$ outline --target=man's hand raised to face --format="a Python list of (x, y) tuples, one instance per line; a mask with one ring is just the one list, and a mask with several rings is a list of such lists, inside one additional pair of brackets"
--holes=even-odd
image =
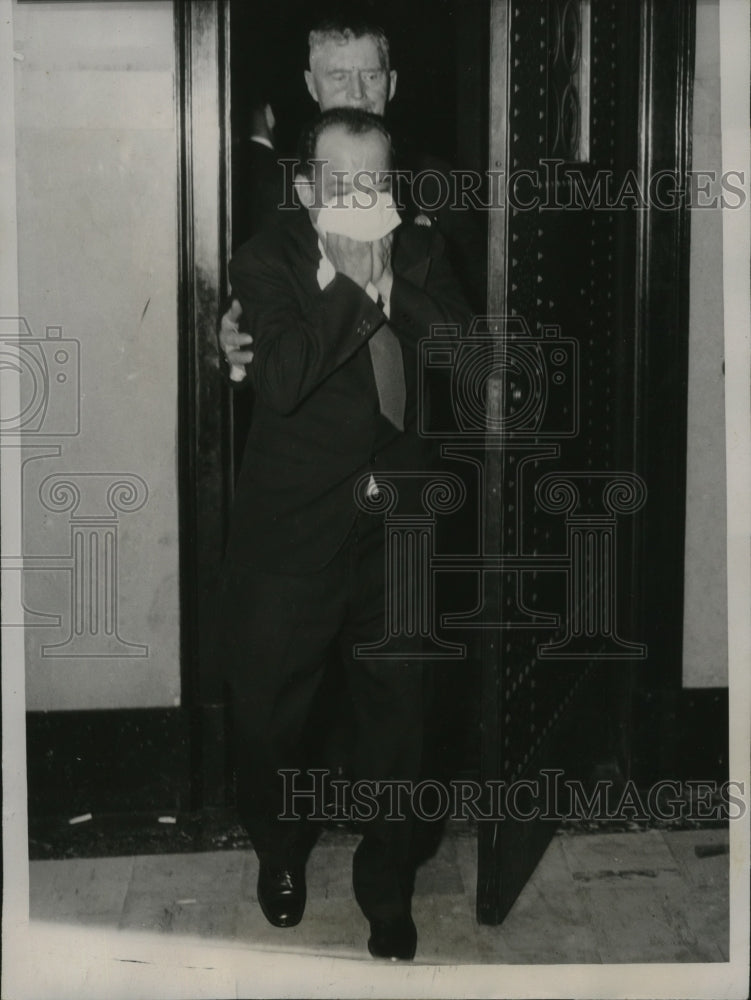
[[(336, 271), (345, 275), (364, 289), (371, 281), (385, 301), (389, 301), (393, 280), (391, 257), (394, 234), (389, 234), (381, 239), (373, 242), (358, 241), (339, 234), (327, 233), (323, 236), (327, 256)], [(222, 316), (219, 334), (219, 343), (229, 365), (240, 367), (252, 362), (255, 353), (249, 349), (254, 339), (250, 334), (240, 332), (238, 323), (242, 313), (240, 302), (233, 300), (230, 309)]]
[(337, 272), (344, 274), (364, 289), (372, 279), (373, 267), (371, 243), (354, 240), (346, 236), (330, 233), (325, 233), (325, 249), (326, 255)]

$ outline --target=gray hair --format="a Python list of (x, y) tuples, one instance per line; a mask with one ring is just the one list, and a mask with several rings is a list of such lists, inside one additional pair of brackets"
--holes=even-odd
[(374, 23), (363, 20), (332, 18), (321, 22), (309, 32), (309, 54), (311, 65), (316, 50), (320, 48), (326, 43), (330, 41), (343, 45), (352, 40), (364, 37), (371, 37), (375, 43), (380, 57), (382, 68), (390, 70), (390, 51), (388, 38), (382, 28)]

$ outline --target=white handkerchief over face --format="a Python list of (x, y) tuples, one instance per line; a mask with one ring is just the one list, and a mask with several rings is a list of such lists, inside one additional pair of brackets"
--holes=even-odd
[(342, 235), (361, 242), (372, 242), (380, 239), (392, 232), (401, 222), (400, 218), (394, 206), (392, 193), (388, 191), (377, 191), (371, 189), (361, 192), (353, 192), (339, 196), (332, 204), (327, 204), (321, 209), (317, 219), (317, 226), (320, 232)]

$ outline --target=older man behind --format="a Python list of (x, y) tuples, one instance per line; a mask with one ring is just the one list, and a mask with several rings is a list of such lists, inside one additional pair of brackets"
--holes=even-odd
[[(309, 68), (304, 74), (307, 89), (321, 111), (339, 107), (358, 108), (383, 117), (397, 89), (397, 71), (391, 67), (389, 40), (383, 30), (374, 23), (354, 18), (340, 18), (323, 21), (309, 33)], [(440, 202), (440, 184), (433, 183), (437, 175), (448, 170), (447, 165), (425, 154), (413, 153), (409, 162), (397, 164), (408, 176), (426, 170), (420, 192), (431, 209), (425, 210), (409, 184), (399, 185), (399, 196), (404, 196), (409, 215), (422, 225), (434, 225), (446, 240), (448, 255), (463, 284), (464, 292), (475, 308), (483, 308), (485, 293), (485, 244), (481, 231), (469, 212)], [(239, 367), (253, 362), (252, 335), (239, 332), (239, 321), (242, 314), (240, 304), (236, 299), (222, 318), (219, 340), (227, 362)]]

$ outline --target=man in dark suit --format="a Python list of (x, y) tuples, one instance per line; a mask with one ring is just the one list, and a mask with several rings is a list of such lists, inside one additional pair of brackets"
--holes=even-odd
[[(278, 819), (285, 807), (280, 769), (305, 768), (302, 746), (305, 727), (331, 645), (337, 642), (345, 663), (357, 728), (352, 777), (361, 781), (417, 780), (422, 752), (423, 677), (419, 660), (356, 657), (354, 646), (379, 642), (384, 633), (386, 594), (383, 514), (364, 512), (355, 500), (355, 485), (364, 483), (367, 496), (378, 497), (379, 472), (421, 473), (430, 469), (431, 447), (417, 432), (417, 347), (434, 323), (465, 322), (468, 310), (434, 232), (407, 224), (374, 235), (368, 218), (381, 225), (391, 159), (391, 141), (380, 118), (362, 109), (333, 109), (319, 116), (303, 134), (299, 195), (305, 209), (260, 234), (239, 250), (230, 264), (230, 277), (253, 336), (254, 358), (245, 375), (255, 394), (255, 411), (237, 487), (228, 541), (219, 633), (221, 656), (233, 696), (238, 808), (259, 857), (258, 899), (266, 916), (275, 926), (291, 926), (301, 919), (305, 903), (304, 869), (310, 824)], [(377, 957), (411, 959), (416, 948), (416, 931), (411, 918), (410, 819), (387, 819), (381, 798), (374, 816), (362, 823), (363, 837), (353, 859), (353, 888), (371, 927), (369, 950)], [(333, 202), (347, 199), (363, 176), (369, 177), (376, 210), (347, 208), (340, 229)], [(421, 483), (401, 491), (400, 509), (415, 510)], [(350, 233), (361, 218), (368, 236)], [(404, 568), (405, 589), (411, 586), (408, 567)]]
[[(235, 251), (264, 227), (280, 218), (279, 206), (292, 198), (292, 192), (285, 190), (285, 172), (275, 149), (275, 117), (271, 105), (264, 92), (256, 85), (251, 85), (233, 118), (232, 163), (232, 246)], [(232, 401), (232, 433), (236, 475), (252, 419), (253, 401), (252, 392), (234, 394)]]
[(277, 218), (280, 205), (291, 198), (291, 192), (285, 192), (285, 171), (279, 161), (275, 145), (275, 118), (271, 104), (259, 89), (255, 89), (247, 96), (242, 106), (242, 118), (236, 125), (233, 120), (232, 163), (232, 246), (237, 249), (263, 227)]

